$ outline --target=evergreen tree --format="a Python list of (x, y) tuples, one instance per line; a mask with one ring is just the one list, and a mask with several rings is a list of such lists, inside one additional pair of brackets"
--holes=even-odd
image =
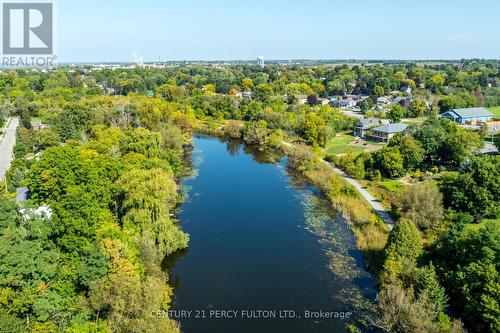
[(435, 269), (432, 263), (430, 265), (421, 269), (418, 275), (416, 283), (415, 291), (417, 297), (421, 295), (426, 294), (430, 301), (434, 304), (435, 308), (438, 312), (444, 312), (447, 306), (448, 298), (445, 293), (445, 289), (440, 283), (437, 276)]
[(389, 236), (389, 238), (385, 248), (385, 260), (382, 273), (381, 274), (381, 283), (394, 283), (400, 285), (404, 284), (405, 277), (411, 275), (416, 266), (417, 260), (423, 251), (422, 242), (418, 231), (414, 224), (410, 220), (404, 219), (400, 219), (395, 225)]

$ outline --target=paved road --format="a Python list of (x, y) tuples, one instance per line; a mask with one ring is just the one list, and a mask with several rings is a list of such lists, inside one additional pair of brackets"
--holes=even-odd
[(15, 118), (11, 118), (11, 120), (8, 126), (5, 131), (4, 137), (0, 143), (0, 180), (4, 178), (6, 172), (10, 167), (12, 156), (13, 149), (16, 142), (16, 130), (19, 124), (19, 120), (16, 116)]

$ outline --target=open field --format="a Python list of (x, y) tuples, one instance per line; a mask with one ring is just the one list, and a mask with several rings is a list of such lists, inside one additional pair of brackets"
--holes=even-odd
[(424, 123), (427, 118), (429, 117), (421, 117), (417, 118), (405, 118), (401, 120), (401, 122), (407, 124), (411, 125), (414, 124), (419, 124), (417, 125)]

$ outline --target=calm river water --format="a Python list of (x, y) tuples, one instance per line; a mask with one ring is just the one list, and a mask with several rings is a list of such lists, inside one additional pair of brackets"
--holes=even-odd
[[(171, 282), (175, 287), (174, 317), (181, 323), (182, 331), (188, 333), (211, 332), (347, 332), (346, 325), (354, 324), (365, 332), (370, 330), (365, 324), (373, 312), (373, 300), (375, 296), (374, 278), (364, 269), (361, 254), (356, 248), (354, 236), (347, 225), (330, 207), (317, 190), (307, 185), (304, 179), (286, 168), (286, 159), (277, 158), (275, 162), (237, 143), (227, 143), (215, 138), (196, 135), (194, 142), (193, 161), (197, 174), (183, 182), (188, 199), (182, 204), (178, 217), (184, 230), (190, 234), (189, 249), (170, 258), (168, 264), (171, 274)], [(328, 312), (335, 318), (307, 318), (307, 312)]]

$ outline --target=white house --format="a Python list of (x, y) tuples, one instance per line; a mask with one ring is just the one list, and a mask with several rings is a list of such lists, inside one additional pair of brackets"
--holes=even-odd
[(299, 94), (294, 96), (298, 103), (302, 105), (306, 104), (307, 102), (308, 96), (304, 94)]
[(411, 94), (412, 90), (409, 86), (404, 86), (401, 88), (401, 92), (408, 93), (406, 94)]
[(43, 218), (50, 219), (52, 215), (52, 210), (47, 206), (43, 205), (36, 208), (24, 208), (19, 210), (19, 211), (21, 215), (24, 220), (28, 220), (34, 218)]

